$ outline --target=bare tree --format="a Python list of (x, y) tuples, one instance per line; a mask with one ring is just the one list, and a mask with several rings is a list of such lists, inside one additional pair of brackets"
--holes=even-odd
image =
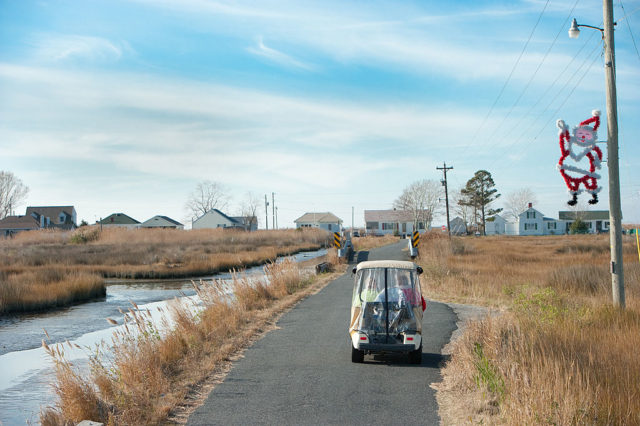
[(527, 210), (529, 203), (536, 204), (538, 199), (530, 188), (523, 188), (508, 194), (505, 198), (505, 213), (516, 221), (520, 214)]
[(244, 220), (244, 224), (247, 229), (251, 229), (251, 225), (255, 224), (257, 229), (258, 223), (258, 218), (257, 213), (258, 209), (261, 205), (261, 200), (251, 192), (246, 192), (245, 197), (240, 206), (240, 215)]
[(4, 218), (12, 214), (12, 210), (16, 208), (20, 203), (24, 201), (30, 189), (22, 183), (23, 182), (11, 172), (0, 171), (0, 219)]
[(429, 229), (434, 216), (442, 209), (439, 199), (442, 195), (443, 190), (440, 182), (433, 180), (424, 179), (414, 182), (404, 189), (401, 195), (394, 201), (393, 206), (398, 209), (413, 212), (414, 228), (416, 230), (419, 223), (424, 223), (425, 229)]
[(185, 208), (193, 219), (198, 218), (214, 208), (223, 209), (227, 207), (230, 197), (226, 194), (226, 189), (221, 183), (206, 180), (197, 184), (196, 188), (189, 196), (185, 205)]

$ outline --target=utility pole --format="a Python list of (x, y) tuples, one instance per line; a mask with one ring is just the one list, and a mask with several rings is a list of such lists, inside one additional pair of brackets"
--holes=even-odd
[(275, 194), (276, 193), (272, 192), (272, 228), (275, 229), (276, 229), (275, 222)]
[(269, 204), (267, 200), (267, 196), (265, 193), (265, 227), (267, 231), (268, 229), (268, 208)]
[(352, 221), (351, 232), (351, 236), (353, 236), (354, 228), (354, 208), (352, 205)]
[(622, 216), (621, 209), (619, 173), (618, 142), (618, 127), (615, 61), (614, 28), (612, 0), (603, 0), (603, 15), (604, 29), (603, 34), (605, 49), (605, 69), (606, 91), (607, 125), (608, 132), (607, 143), (608, 156), (607, 160), (609, 181), (610, 234), (611, 256), (612, 293), (614, 306), (625, 308), (625, 297), (623, 263), (622, 234), (621, 220)]
[(442, 170), (443, 172), (444, 178), (441, 182), (445, 188), (446, 212), (447, 220), (447, 230), (449, 237), (451, 236), (450, 227), (449, 205), (448, 194), (448, 192), (447, 171), (453, 169), (453, 167), (448, 167), (446, 166), (446, 162), (444, 162), (442, 167), (436, 167), (437, 170)]

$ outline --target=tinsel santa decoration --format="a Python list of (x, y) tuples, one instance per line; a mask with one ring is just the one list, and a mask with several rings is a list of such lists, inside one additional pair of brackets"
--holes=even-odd
[(566, 203), (572, 206), (577, 204), (577, 196), (584, 191), (579, 187), (582, 183), (586, 192), (591, 194), (592, 198), (588, 204), (596, 204), (598, 200), (597, 194), (602, 188), (598, 186), (597, 180), (602, 176), (595, 172), (601, 168), (602, 152), (596, 145), (597, 139), (597, 130), (600, 124), (600, 110), (593, 110), (591, 118), (583, 121), (577, 126), (573, 128), (573, 135), (570, 135), (568, 127), (563, 120), (557, 120), (557, 126), (559, 130), (559, 141), (561, 153), (557, 168), (564, 179), (572, 199)]

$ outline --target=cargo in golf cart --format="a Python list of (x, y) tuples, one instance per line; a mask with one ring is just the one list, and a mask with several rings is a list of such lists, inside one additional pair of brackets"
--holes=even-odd
[(422, 319), (426, 303), (422, 296), (418, 277), (422, 272), (422, 268), (409, 261), (368, 261), (359, 263), (354, 269), (355, 276), (349, 332), (352, 349), (352, 362), (363, 362), (365, 354), (386, 353), (401, 353), (408, 354), (410, 363), (420, 364), (422, 356)]

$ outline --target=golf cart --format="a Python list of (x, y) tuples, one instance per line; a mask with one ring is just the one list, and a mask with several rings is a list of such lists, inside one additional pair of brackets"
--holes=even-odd
[(422, 297), (418, 276), (423, 269), (409, 261), (366, 261), (358, 264), (354, 269), (355, 279), (352, 302), (349, 332), (352, 349), (352, 362), (362, 363), (365, 354), (388, 353), (401, 353), (408, 354), (410, 364), (421, 364), (422, 351), (421, 327), (425, 303)]

